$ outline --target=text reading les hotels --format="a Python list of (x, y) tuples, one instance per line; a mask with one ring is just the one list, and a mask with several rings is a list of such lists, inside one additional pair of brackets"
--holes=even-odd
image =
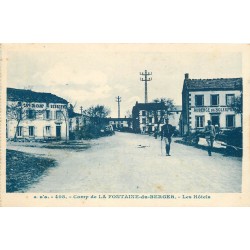
[(207, 195), (183, 195), (180, 197), (177, 198), (188, 199), (211, 199), (211, 196)]

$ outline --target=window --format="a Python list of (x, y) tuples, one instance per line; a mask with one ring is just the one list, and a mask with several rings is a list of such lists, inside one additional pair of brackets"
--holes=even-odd
[(149, 123), (152, 123), (152, 117), (149, 117)]
[(219, 104), (219, 95), (215, 94), (217, 95), (211, 95), (211, 106), (218, 106)]
[(46, 126), (45, 128), (45, 132), (47, 136), (51, 135), (51, 126)]
[(146, 116), (146, 111), (142, 111), (142, 116)]
[(29, 126), (29, 136), (34, 136), (34, 126)]
[(61, 120), (63, 116), (62, 113), (62, 112), (63, 111), (59, 110), (57, 111), (56, 112), (56, 118), (57, 120)]
[(33, 110), (29, 109), (31, 110), (26, 110), (26, 115), (27, 119), (35, 119), (36, 118), (36, 114), (35, 110)]
[(195, 124), (196, 128), (204, 128), (204, 116), (196, 116), (195, 119)]
[(48, 119), (46, 120), (51, 119), (51, 111), (49, 110), (45, 110), (45, 119)]
[(18, 137), (22, 137), (23, 133), (23, 127), (22, 126), (18, 126), (17, 131), (17, 135)]
[(227, 115), (226, 118), (226, 126), (229, 127), (235, 127), (235, 115)]
[(146, 124), (146, 118), (142, 118), (142, 123), (145, 124)]
[(204, 106), (204, 95), (195, 95), (195, 106)]
[(235, 95), (233, 94), (226, 94), (226, 105), (229, 106), (233, 105), (235, 101)]

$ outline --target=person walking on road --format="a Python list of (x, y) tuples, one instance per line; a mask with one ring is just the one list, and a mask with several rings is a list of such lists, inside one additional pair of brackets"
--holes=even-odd
[(170, 156), (170, 151), (171, 139), (174, 132), (174, 128), (170, 123), (169, 125), (169, 121), (168, 117), (165, 121), (165, 124), (162, 126), (161, 131), (161, 141), (162, 141), (164, 137), (164, 140), (165, 142), (166, 156)]
[(211, 156), (212, 154), (213, 145), (215, 138), (216, 133), (215, 128), (212, 124), (210, 120), (208, 120), (207, 123), (208, 124), (205, 128), (205, 138), (208, 144), (208, 155)]

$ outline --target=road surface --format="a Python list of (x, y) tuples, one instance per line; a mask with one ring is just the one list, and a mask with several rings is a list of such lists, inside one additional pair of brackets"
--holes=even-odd
[(167, 157), (161, 154), (161, 141), (150, 136), (125, 133), (117, 133), (113, 136), (91, 141), (91, 148), (80, 152), (52, 149), (11, 146), (11, 149), (19, 150), (31, 153), (37, 153), (42, 154), (47, 157), (55, 158), (58, 162), (58, 166), (49, 170), (46, 175), (41, 178), (39, 182), (30, 187), (29, 192), (71, 192), (92, 193), (96, 192), (101, 193), (167, 193), (184, 193), (191, 192), (200, 193), (204, 192), (208, 193), (227, 192), (241, 192), (242, 170), (242, 165), (241, 158), (231, 157), (227, 157), (220, 154), (214, 153), (212, 157), (208, 156), (206, 151), (192, 147), (172, 142), (171, 148), (171, 157)]

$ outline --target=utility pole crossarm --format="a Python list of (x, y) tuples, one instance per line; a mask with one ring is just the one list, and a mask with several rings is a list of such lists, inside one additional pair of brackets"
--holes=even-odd
[(118, 104), (118, 118), (120, 118), (120, 106), (121, 98), (119, 95), (117, 98), (116, 96), (116, 101)]
[(148, 101), (147, 85), (147, 81), (148, 82), (152, 80), (152, 77), (147, 78), (149, 77), (148, 76), (152, 75), (152, 72), (147, 72), (147, 70), (144, 71), (146, 72), (140, 72), (140, 75), (144, 76), (144, 78), (142, 77), (140, 77), (140, 81), (143, 81), (145, 84), (145, 103), (149, 102)]

